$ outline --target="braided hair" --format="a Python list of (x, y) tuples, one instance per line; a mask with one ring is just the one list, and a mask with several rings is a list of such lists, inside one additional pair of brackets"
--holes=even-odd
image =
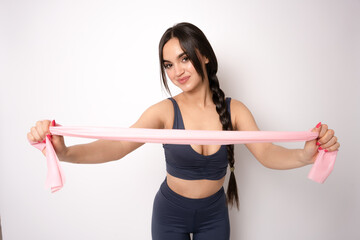
[[(197, 51), (199, 51), (201, 55), (205, 56), (210, 61), (206, 65), (206, 70), (209, 82), (209, 86), (212, 92), (212, 99), (216, 107), (216, 110), (219, 115), (219, 118), (222, 125), (222, 129), (231, 131), (233, 128), (231, 121), (230, 114), (227, 110), (228, 108), (225, 98), (225, 93), (221, 90), (218, 79), (216, 75), (218, 68), (217, 59), (213, 50), (209, 42), (203, 32), (199, 28), (192, 24), (184, 22), (176, 25), (166, 30), (161, 39), (159, 45), (159, 56), (162, 82), (168, 93), (171, 94), (166, 79), (166, 75), (163, 63), (163, 47), (170, 39), (175, 38), (179, 40), (181, 48), (187, 55), (197, 72), (202, 78), (204, 80), (205, 76)], [(227, 145), (227, 156), (231, 172), (227, 190), (227, 203), (233, 206), (235, 203), (237, 208), (239, 208), (239, 202), (236, 181), (234, 171), (234, 145)]]

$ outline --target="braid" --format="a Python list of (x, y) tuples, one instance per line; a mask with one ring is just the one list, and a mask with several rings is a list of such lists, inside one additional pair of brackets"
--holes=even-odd
[[(204, 81), (205, 77), (205, 73), (198, 54), (205, 56), (209, 60), (206, 66), (207, 75), (209, 80), (209, 85), (212, 92), (212, 100), (216, 106), (216, 110), (219, 115), (219, 118), (224, 130), (233, 130), (229, 112), (227, 110), (227, 106), (224, 93), (220, 88), (218, 79), (216, 75), (218, 68), (217, 60), (214, 52), (209, 42), (203, 32), (199, 28), (192, 24), (184, 22), (176, 25), (166, 30), (159, 43), (159, 57), (161, 74), (161, 78), (166, 90), (170, 93), (167, 83), (166, 72), (164, 66), (163, 49), (165, 44), (172, 38), (177, 38), (183, 51), (187, 53), (187, 55), (197, 72), (202, 78)], [(239, 209), (239, 202), (235, 177), (234, 172), (234, 145), (227, 145), (227, 155), (231, 173), (227, 190), (227, 202), (231, 205), (237, 204), (236, 205)]]
[[(219, 82), (217, 77), (214, 73), (212, 76), (209, 76), (209, 82), (210, 88), (212, 92), (212, 100), (216, 106), (216, 110), (219, 115), (220, 121), (223, 127), (223, 130), (233, 130), (231, 121), (230, 114), (227, 110), (227, 104), (225, 98), (224, 92), (220, 89)], [(235, 202), (237, 208), (239, 209), (239, 201), (238, 197), (237, 186), (234, 171), (234, 165), (235, 161), (234, 156), (234, 144), (227, 145), (227, 156), (229, 164), (231, 170), (227, 192), (227, 203), (233, 206)]]

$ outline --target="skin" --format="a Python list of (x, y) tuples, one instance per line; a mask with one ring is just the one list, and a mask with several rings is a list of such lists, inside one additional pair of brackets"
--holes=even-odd
[[(202, 80), (201, 76), (197, 73), (191, 62), (184, 53), (177, 38), (172, 38), (165, 45), (163, 50), (164, 66), (171, 82), (183, 91), (173, 98), (178, 102), (186, 130), (223, 130), (214, 104), (207, 76)], [(306, 142), (303, 149), (289, 149), (270, 143), (258, 143), (246, 144), (246, 146), (258, 161), (266, 167), (274, 169), (290, 169), (312, 164), (316, 158), (319, 146), (329, 151), (336, 151), (340, 146), (333, 130), (328, 128), (327, 124), (320, 124), (312, 130), (320, 133), (318, 139)], [(60, 161), (75, 163), (103, 163), (120, 159), (139, 147), (144, 143), (121, 141), (98, 140), (94, 142), (67, 147), (62, 136), (52, 135), (52, 142)], [(215, 193), (223, 186), (224, 178), (217, 180), (185, 180), (167, 174), (167, 181), (170, 188), (177, 193), (188, 198), (205, 198)], [(174, 118), (174, 109), (170, 100), (166, 99), (149, 107), (131, 127), (138, 128), (172, 129)], [(258, 131), (259, 129), (249, 109), (239, 101), (232, 99), (231, 104), (231, 119), (234, 129), (240, 131)], [(30, 141), (42, 141), (49, 132), (50, 120), (39, 121), (31, 129), (27, 136)], [(220, 145), (190, 145), (199, 154), (208, 155), (213, 154), (219, 150)], [(209, 60), (198, 52), (204, 70)], [(43, 154), (47, 155), (44, 149)]]

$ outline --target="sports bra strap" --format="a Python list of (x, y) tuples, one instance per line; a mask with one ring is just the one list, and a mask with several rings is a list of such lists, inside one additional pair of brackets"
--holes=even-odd
[(170, 99), (172, 101), (174, 109), (174, 116), (173, 129), (185, 129), (182, 117), (179, 106), (178, 105), (175, 99), (171, 98), (167, 98)]
[(231, 115), (230, 106), (231, 98), (229, 97), (226, 98), (227, 111), (229, 112), (230, 118), (231, 120)]

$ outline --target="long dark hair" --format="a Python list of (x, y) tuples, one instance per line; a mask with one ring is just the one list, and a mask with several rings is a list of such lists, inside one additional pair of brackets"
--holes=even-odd
[[(163, 64), (163, 47), (170, 39), (175, 38), (179, 40), (181, 48), (187, 55), (196, 70), (204, 81), (205, 75), (202, 66), (196, 51), (197, 50), (204, 56), (210, 61), (206, 65), (206, 69), (209, 81), (209, 85), (212, 92), (212, 100), (216, 106), (216, 110), (219, 115), (220, 121), (224, 130), (234, 130), (230, 118), (230, 114), (227, 110), (227, 104), (225, 100), (225, 94), (220, 88), (218, 79), (216, 75), (218, 68), (217, 58), (209, 42), (203, 32), (197, 27), (192, 24), (184, 22), (185, 23), (180, 23), (166, 30), (161, 39), (159, 45), (159, 56), (161, 72), (161, 77), (164, 87), (171, 96), (170, 90), (167, 83), (165, 71)], [(239, 203), (236, 180), (234, 173), (234, 145), (227, 145), (227, 156), (231, 172), (227, 192), (227, 201), (232, 207), (235, 203), (238, 209), (239, 207)]]

